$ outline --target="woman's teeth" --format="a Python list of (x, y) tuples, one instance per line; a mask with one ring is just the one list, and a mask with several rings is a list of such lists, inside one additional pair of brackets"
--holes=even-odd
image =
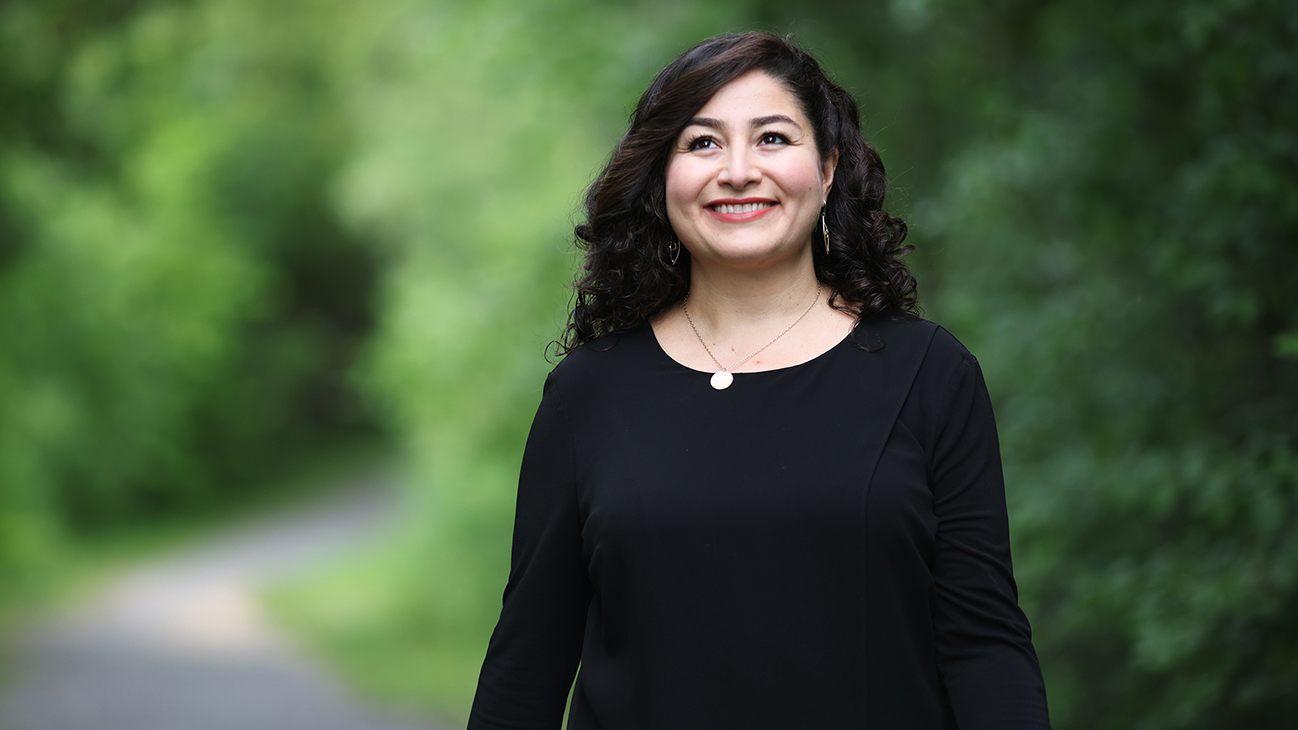
[(774, 203), (764, 202), (759, 203), (735, 204), (723, 204), (714, 206), (714, 210), (723, 214), (735, 214), (752, 212), (764, 208), (772, 206)]

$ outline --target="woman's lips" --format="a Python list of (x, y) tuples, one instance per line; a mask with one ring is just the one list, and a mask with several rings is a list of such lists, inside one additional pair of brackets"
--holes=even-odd
[(774, 209), (778, 203), (770, 200), (745, 200), (741, 201), (720, 201), (709, 204), (706, 208), (713, 217), (724, 222), (735, 223), (750, 221), (759, 218)]

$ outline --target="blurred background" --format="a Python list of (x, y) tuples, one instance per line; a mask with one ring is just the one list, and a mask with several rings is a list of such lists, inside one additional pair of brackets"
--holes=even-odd
[(74, 588), (141, 555), (163, 556), (228, 520), (316, 502), (343, 482), (397, 481), (400, 501), (366, 547), (259, 592), (277, 627), (369, 701), (426, 709), (458, 723), (465, 716), (506, 575), (517, 465), (569, 297), (577, 205), (654, 73), (689, 45), (712, 34), (757, 28), (796, 34), (860, 100), (865, 134), (880, 149), (893, 182), (889, 207), (909, 221), (924, 310), (978, 354), (998, 410), (1022, 603), (1034, 625), (1056, 728), (1290, 728), (1298, 709), (1298, 13), (1291, 0), (802, 0), (643, 0), (6, 0), (0, 4), (0, 616), (11, 635), (81, 593)]

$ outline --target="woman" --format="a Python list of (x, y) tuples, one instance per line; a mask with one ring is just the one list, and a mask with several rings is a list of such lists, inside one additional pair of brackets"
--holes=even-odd
[(915, 282), (901, 260), (906, 225), (883, 211), (885, 179), (881, 161), (860, 135), (855, 103), (805, 52), (767, 33), (710, 38), (662, 70), (639, 102), (628, 131), (587, 196), (587, 222), (575, 230), (588, 255), (564, 343), (567, 357), (551, 373), (523, 456), (511, 572), (475, 699), (469, 728), (558, 728), (571, 687), (570, 728), (654, 729), (723, 728), (1048, 728), (1043, 687), (1026, 620), (1016, 604), (999, 456), (991, 409), (976, 360), (946, 332), (916, 317)]

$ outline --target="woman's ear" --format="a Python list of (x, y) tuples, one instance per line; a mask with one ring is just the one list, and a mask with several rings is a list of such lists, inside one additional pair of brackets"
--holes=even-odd
[(822, 162), (822, 201), (826, 200), (833, 183), (833, 179), (839, 157), (839, 153), (837, 147), (831, 151), (830, 155), (826, 156)]

